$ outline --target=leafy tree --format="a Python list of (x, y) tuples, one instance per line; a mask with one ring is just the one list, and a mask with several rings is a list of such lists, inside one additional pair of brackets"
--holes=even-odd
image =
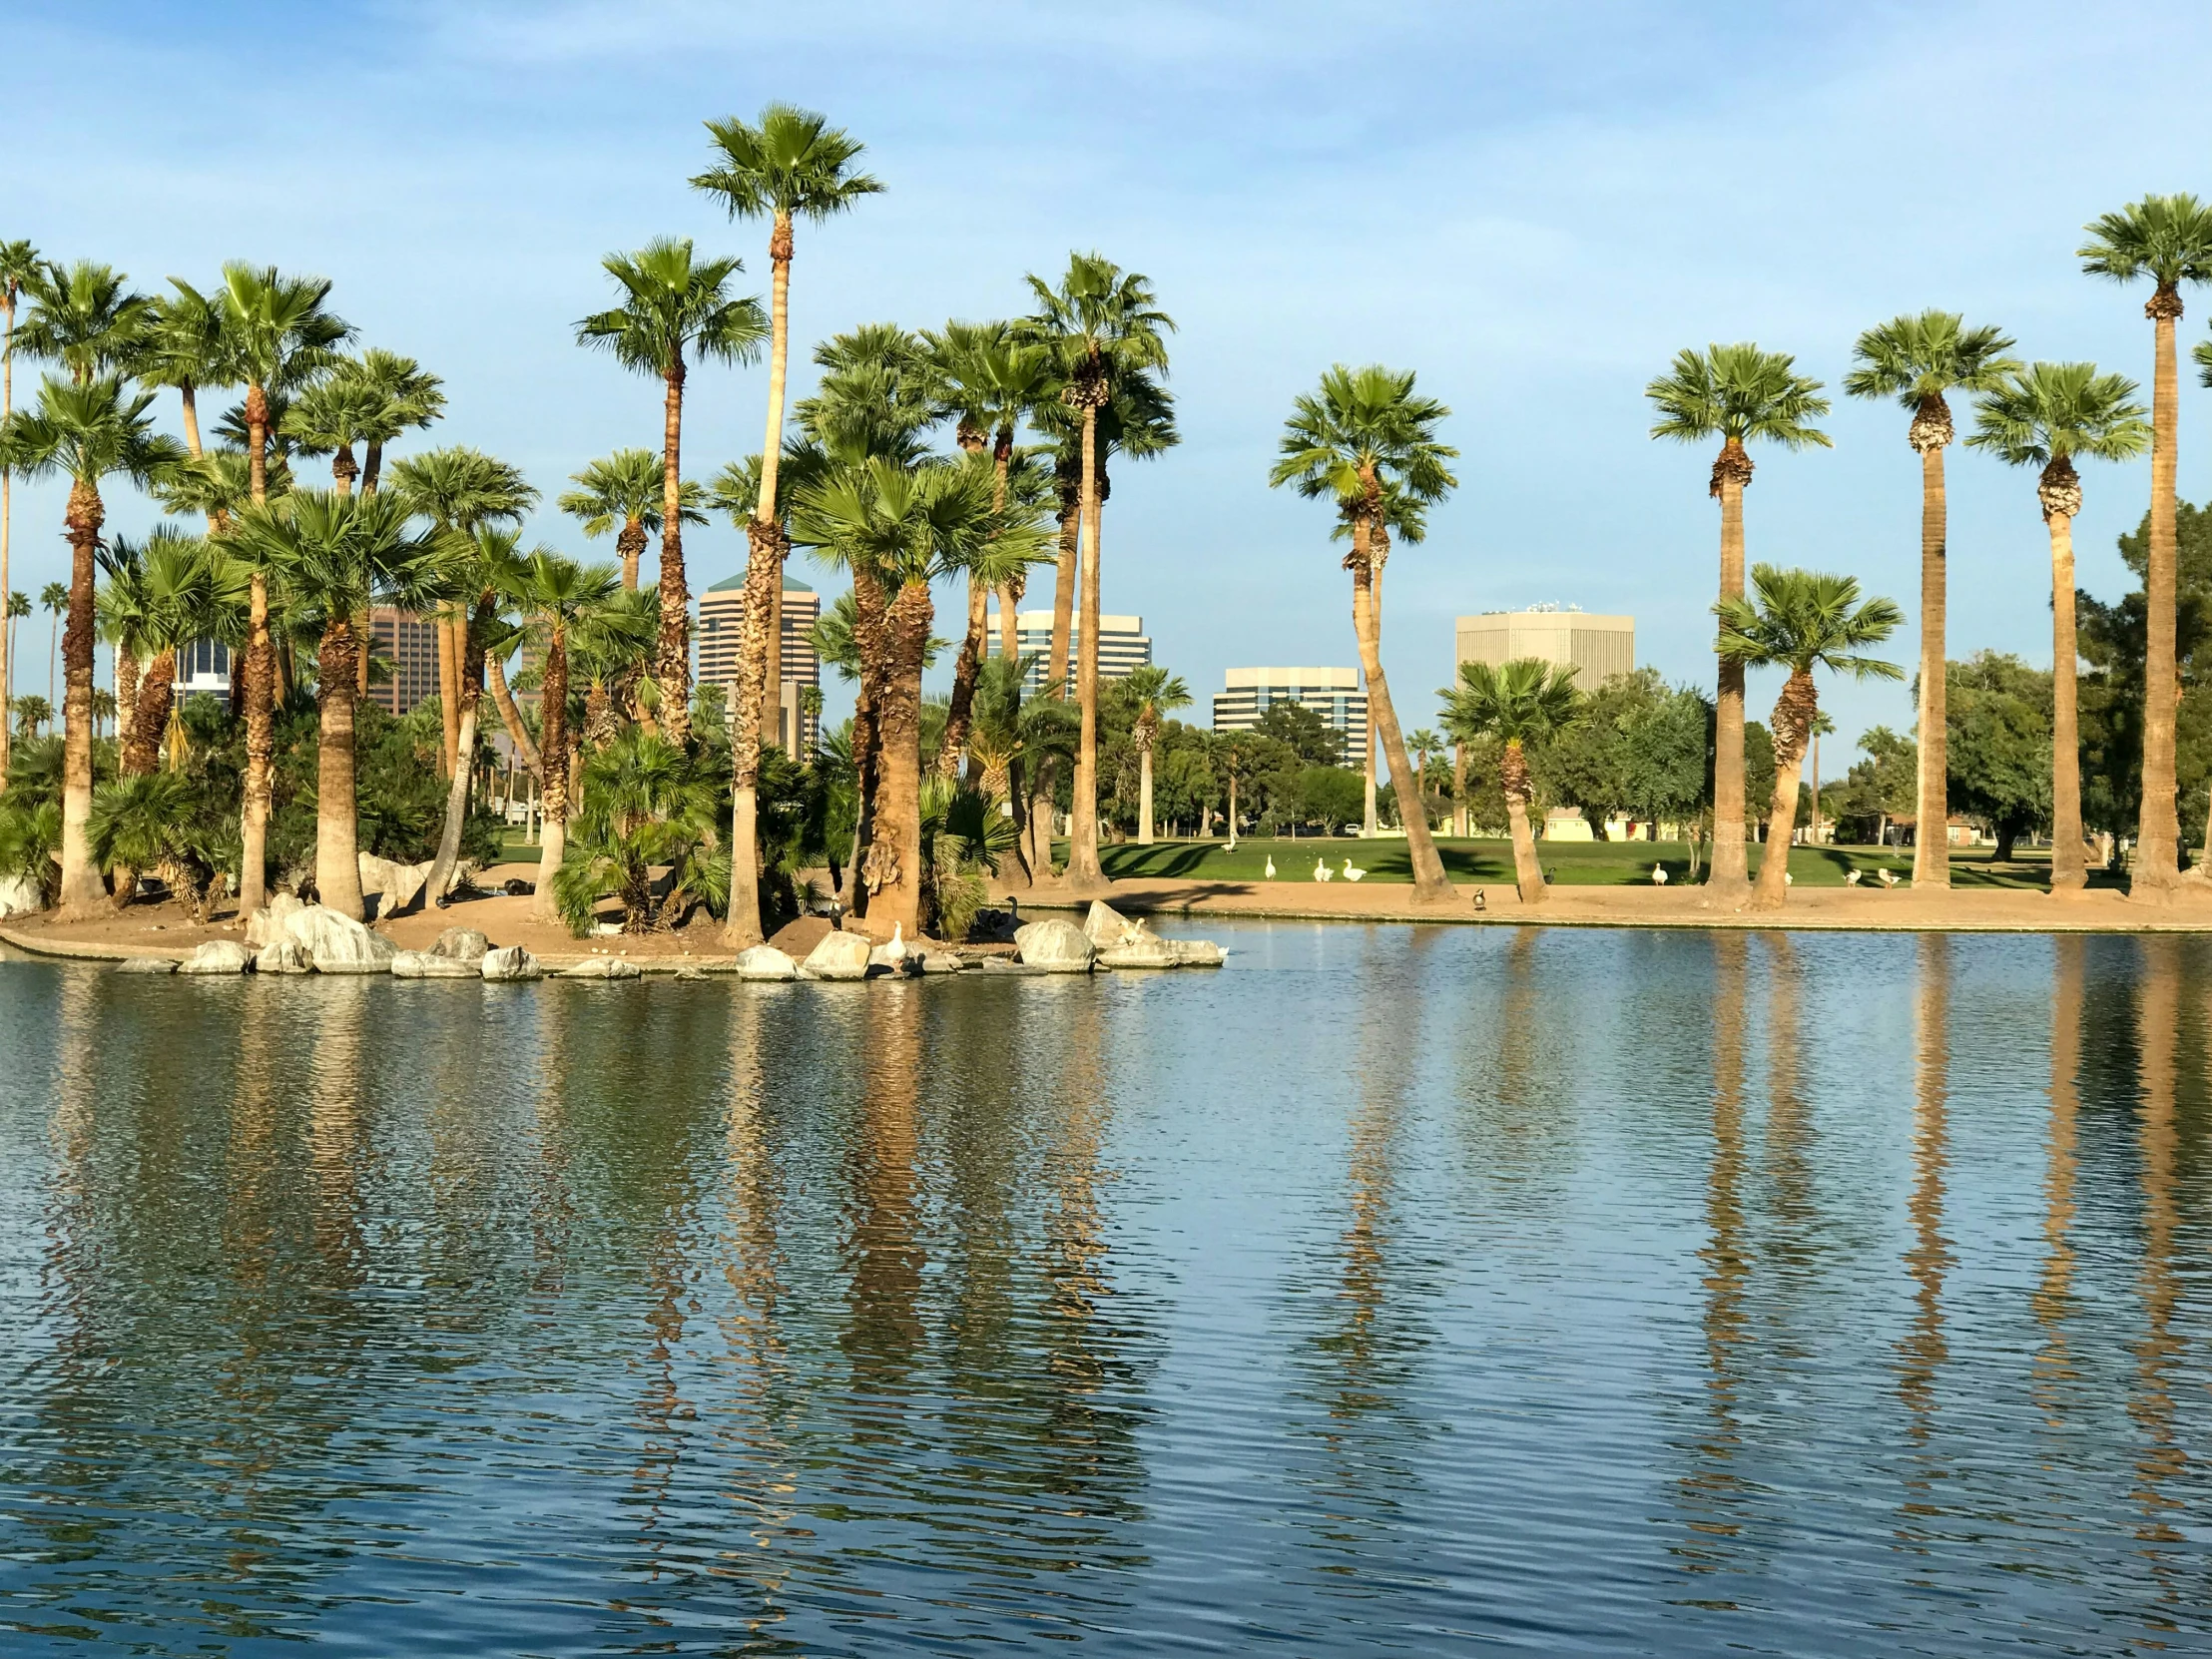
[(1345, 759), (1345, 735), (1332, 726), (1317, 712), (1298, 702), (1286, 699), (1272, 702), (1253, 728), (1258, 735), (1286, 745), (1304, 762), (1311, 765), (1339, 766)]
[(1948, 759), (1950, 795), (1962, 811), (1986, 825), (1997, 837), (1997, 859), (2010, 861), (2018, 837), (2050, 820), (2052, 797), (2052, 676), (2009, 655), (1983, 650), (1964, 662), (1948, 663)]
[(1627, 711), (1621, 721), (1623, 801), (1628, 811), (1656, 826), (1666, 820), (1691, 827), (1693, 871), (1695, 875), (1696, 830), (1711, 797), (1714, 707), (1700, 692), (1688, 687), (1660, 690), (1648, 701)]
[[(1945, 631), (1946, 507), (1942, 450), (1953, 438), (1954, 423), (1944, 394), (1951, 391), (1992, 392), (2021, 366), (2006, 353), (2014, 342), (1995, 327), (1966, 328), (1959, 314), (1932, 308), (1916, 315), (1902, 315), (1861, 334), (1854, 351), (1855, 366), (1844, 385), (1852, 396), (1895, 400), (1913, 412), (1907, 439), (1921, 457), (1923, 483), (1920, 700), (1919, 731), (1936, 736), (1924, 743), (1919, 815), (1925, 821), (1945, 823), (1944, 694)], [(1948, 886), (1947, 837), (1922, 836), (1915, 847), (1915, 886)]]
[[(1670, 372), (1651, 381), (1645, 392), (1659, 414), (1650, 435), (1685, 442), (1723, 440), (1711, 470), (1709, 493), (1721, 506), (1719, 598), (1725, 603), (1744, 594), (1743, 493), (1754, 475), (1747, 440), (1762, 438), (1790, 449), (1831, 446), (1830, 438), (1811, 424), (1830, 410), (1819, 381), (1797, 374), (1791, 354), (1764, 351), (1748, 342), (1679, 351)], [(1746, 780), (1737, 759), (1745, 750), (1744, 682), (1741, 668), (1724, 657), (1719, 664), (1715, 735), (1714, 841), (1710, 882), (1732, 898), (1748, 887), (1748, 860), (1745, 853)]]
[[(717, 781), (692, 754), (661, 736), (632, 727), (587, 763), (581, 811), (575, 816), (568, 858), (552, 878), (560, 914), (578, 937), (592, 931), (598, 899), (611, 890), (622, 902), (624, 931), (637, 934), (669, 929), (702, 901), (712, 906), (727, 893), (728, 852), (711, 852), (719, 816)], [(656, 900), (652, 870), (658, 865), (667, 868), (668, 890)]]

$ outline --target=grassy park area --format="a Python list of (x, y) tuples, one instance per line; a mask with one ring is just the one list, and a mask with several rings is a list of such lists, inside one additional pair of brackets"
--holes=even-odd
[[(1277, 881), (1311, 881), (1317, 856), (1340, 874), (1347, 859), (1371, 881), (1405, 883), (1411, 880), (1405, 841), (1398, 839), (1307, 838), (1295, 840), (1241, 838), (1234, 852), (1221, 840), (1174, 840), (1101, 846), (1101, 861), (1109, 878), (1265, 881), (1267, 860), (1274, 859)], [(1688, 879), (1688, 847), (1682, 842), (1614, 841), (1540, 841), (1536, 850), (1556, 885), (1649, 885), (1654, 861), (1664, 864), (1673, 883)], [(1861, 845), (1794, 846), (1790, 866), (1794, 885), (1841, 887), (1854, 867), (1871, 883), (1885, 866), (1904, 881), (1911, 876), (1912, 848)], [(2048, 884), (2048, 852), (2024, 848), (2010, 863), (1995, 863), (1989, 848), (1953, 848), (1950, 858), (1953, 886), (2038, 888)], [(1455, 881), (1511, 884), (1513, 877), (1511, 845), (1503, 838), (1438, 839), (1437, 844), (1447, 871)], [(1751, 870), (1758, 871), (1765, 848), (1750, 847)], [(2091, 884), (2105, 884), (2100, 871)]]

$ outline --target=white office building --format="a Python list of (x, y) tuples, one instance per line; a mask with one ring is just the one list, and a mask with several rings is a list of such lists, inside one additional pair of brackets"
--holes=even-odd
[[(1152, 642), (1144, 632), (1142, 616), (1100, 614), (1098, 673), (1102, 683), (1116, 680), (1152, 663)], [(1046, 679), (1054, 612), (1048, 609), (1016, 612), (1017, 650), (1020, 656), (1037, 658), (1025, 681), (1025, 695), (1037, 695)], [(1072, 690), (1080, 638), (1080, 613), (1071, 618), (1069, 655), (1065, 668), (1067, 686)], [(994, 604), (988, 614), (987, 656), (1001, 655), (1001, 612)]]
[(1482, 662), (1496, 667), (1516, 658), (1535, 657), (1552, 664), (1577, 668), (1576, 687), (1591, 692), (1611, 677), (1634, 671), (1634, 625), (1632, 616), (1591, 615), (1570, 607), (1543, 605), (1520, 611), (1498, 611), (1455, 619), (1455, 663)]
[(1254, 730), (1275, 703), (1290, 701), (1310, 709), (1347, 740), (1347, 754), (1363, 753), (1369, 701), (1356, 669), (1327, 667), (1255, 667), (1229, 669), (1225, 677), (1225, 691), (1213, 699), (1213, 729), (1216, 733)]

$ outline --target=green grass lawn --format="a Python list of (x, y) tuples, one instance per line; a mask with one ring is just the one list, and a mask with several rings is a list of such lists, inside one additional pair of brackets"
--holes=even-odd
[[(1347, 858), (1378, 882), (1410, 882), (1406, 843), (1401, 839), (1245, 839), (1231, 852), (1222, 840), (1167, 840), (1146, 847), (1131, 843), (1101, 847), (1101, 861), (1108, 876), (1117, 879), (1265, 880), (1264, 865), (1272, 855), (1279, 880), (1311, 880), (1317, 855), (1339, 872)], [(1558, 885), (1649, 884), (1653, 862), (1664, 862), (1672, 882), (1687, 879), (1688, 853), (1685, 843), (1538, 841), (1538, 858)], [(1796, 885), (1843, 887), (1847, 870), (1858, 868), (1868, 882), (1885, 866), (1909, 880), (1912, 862), (1911, 848), (1824, 845), (1792, 847), (1790, 867)], [(2038, 888), (2047, 884), (2048, 852), (2025, 849), (2011, 863), (1995, 864), (1988, 848), (1953, 848), (1951, 862), (1953, 885)], [(1441, 839), (1437, 843), (1447, 871), (1454, 880), (1509, 884), (1513, 879), (1511, 844), (1503, 839)], [(1751, 868), (1756, 874), (1765, 848), (1750, 847)]]

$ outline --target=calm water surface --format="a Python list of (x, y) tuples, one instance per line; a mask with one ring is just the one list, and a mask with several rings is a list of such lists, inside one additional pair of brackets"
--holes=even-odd
[(1224, 973), (864, 986), (151, 980), (23, 961), (0, 964), (0, 1652), (442, 1654), (1063, 1652), (2004, 1655), (2212, 1651), (2211, 942), (1256, 926), (1210, 928), (1239, 952)]

